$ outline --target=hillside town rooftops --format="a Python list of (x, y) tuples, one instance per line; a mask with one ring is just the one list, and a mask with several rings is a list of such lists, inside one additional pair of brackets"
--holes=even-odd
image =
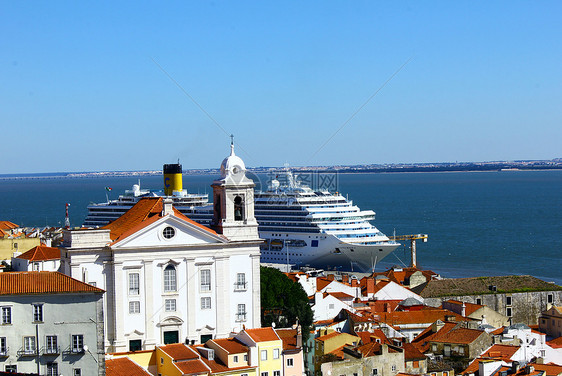
[(158, 348), (176, 361), (184, 361), (196, 359), (199, 359), (199, 354), (186, 345), (181, 343), (175, 344), (170, 344), (158, 347)]
[(276, 333), (274, 329), (270, 327), (265, 328), (245, 329), (245, 332), (256, 342), (264, 342), (280, 340), (280, 337)]
[(280, 337), (283, 342), (283, 349), (286, 350), (294, 350), (298, 349), (297, 344), (297, 339), (298, 333), (297, 329), (285, 328), (281, 329), (277, 329), (275, 330), (278, 336)]
[(238, 341), (233, 338), (226, 338), (222, 339), (214, 339), (209, 341), (213, 342), (220, 347), (230, 354), (235, 354), (244, 353), (248, 351), (248, 349), (245, 345)]
[(27, 295), (50, 294), (79, 293), (102, 293), (105, 291), (98, 288), (80, 281), (58, 272), (38, 271), (30, 271), (28, 272), (8, 272), (0, 273), (0, 295)]
[(413, 288), (411, 290), (424, 298), (450, 296), (482, 295), (486, 294), (503, 293), (511, 293), (537, 291), (555, 291), (562, 290), (562, 287), (552, 283), (546, 282), (530, 275), (513, 275), (509, 276), (481, 277), (432, 280)]

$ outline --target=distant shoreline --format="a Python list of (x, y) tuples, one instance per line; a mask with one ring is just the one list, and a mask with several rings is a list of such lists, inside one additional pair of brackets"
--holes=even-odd
[[(490, 162), (433, 163), (390, 164), (372, 165), (303, 167), (294, 166), (290, 169), (296, 173), (343, 173), (347, 174), (376, 173), (416, 173), (439, 172), (485, 172), (492, 171), (503, 172), (526, 171), (543, 171), (562, 170), (562, 157), (551, 160), (530, 161)], [(43, 179), (123, 177), (162, 176), (162, 170), (146, 170), (144, 171), (113, 171), (79, 172), (28, 173), (16, 174), (0, 174), (0, 180)], [(220, 169), (189, 169), (183, 171), (183, 175), (216, 175), (220, 174)], [(249, 172), (256, 174), (264, 174), (283, 170), (283, 167), (258, 167), (256, 168), (248, 168)]]

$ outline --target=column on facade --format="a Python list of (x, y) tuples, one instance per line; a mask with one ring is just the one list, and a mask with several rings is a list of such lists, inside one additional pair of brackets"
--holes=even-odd
[(216, 304), (216, 334), (217, 338), (222, 338), (227, 337), (231, 330), (231, 325), (235, 312), (231, 312), (230, 298), (233, 287), (230, 282), (230, 260), (229, 256), (224, 255), (215, 257), (215, 284), (214, 288), (215, 292)]
[(198, 336), (196, 330), (196, 315), (198, 304), (196, 297), (198, 285), (198, 280), (197, 269), (195, 265), (195, 258), (185, 258), (186, 270), (186, 293), (187, 303), (186, 301), (187, 312), (183, 315), (186, 315), (186, 319), (184, 323), (187, 327), (185, 332), (188, 339), (192, 340), (196, 340)]
[(261, 313), (260, 309), (261, 305), (260, 280), (260, 254), (258, 253), (250, 256), (252, 261), (252, 312), (252, 322), (253, 328), (261, 328)]
[(123, 263), (114, 261), (113, 264), (114, 286), (114, 298), (113, 305), (115, 316), (114, 350), (117, 352), (127, 350), (126, 342), (124, 336), (124, 318), (125, 310), (124, 303), (126, 302), (126, 298), (123, 293), (123, 283), (125, 283), (123, 278), (124, 274)]
[(144, 296), (143, 298), (145, 306), (145, 348), (148, 349), (153, 348), (157, 343), (157, 339), (155, 336), (155, 327), (156, 327), (154, 307), (154, 295), (153, 280), (154, 276), (153, 261), (143, 261), (144, 287)]

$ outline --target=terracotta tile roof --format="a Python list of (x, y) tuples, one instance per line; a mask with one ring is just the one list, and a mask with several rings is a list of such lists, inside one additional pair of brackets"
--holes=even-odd
[(343, 349), (348, 345), (343, 345), (329, 352), (331, 354), (335, 355), (339, 360), (343, 360), (344, 358), (344, 354)]
[(334, 281), (328, 279), (324, 277), (317, 277), (316, 280), (317, 287), (316, 289), (317, 291), (321, 291), (323, 289), (332, 282)]
[(183, 375), (199, 374), (203, 374), (210, 373), (211, 369), (202, 360), (198, 359), (194, 359), (192, 360), (178, 361), (173, 364), (181, 371)]
[(293, 350), (297, 349), (297, 330), (295, 329), (275, 329), (276, 332), (283, 342), (283, 349), (286, 350)]
[(355, 349), (360, 352), (364, 357), (367, 357), (377, 355), (381, 355), (382, 353), (382, 345), (376, 342), (372, 342), (358, 347)]
[(49, 294), (74, 293), (102, 293), (105, 291), (98, 288), (77, 280), (58, 272), (49, 272), (45, 271), (37, 272), (6, 272), (0, 273), (0, 295), (26, 295)]
[(106, 370), (105, 374), (108, 376), (151, 376), (151, 374), (145, 370), (136, 363), (130, 359), (126, 357), (111, 359), (105, 361)]
[(330, 295), (338, 299), (349, 299), (349, 298), (353, 299), (354, 297), (351, 295), (341, 292), (335, 291), (337, 292), (328, 292), (324, 294), (324, 298), (326, 295)]
[(412, 340), (412, 344), (420, 351), (423, 353), (427, 352), (429, 349), (431, 344), (430, 343), (433, 339), (450, 331), (454, 329), (457, 323), (446, 322), (437, 332), (433, 332), (433, 325), (430, 326), (423, 331), (417, 336)]
[(336, 331), (316, 338), (317, 341), (319, 341), (323, 342), (329, 339), (342, 335), (342, 333)]
[(462, 328), (457, 328), (440, 335), (440, 332), (436, 333), (439, 334), (430, 341), (435, 342), (444, 343), (461, 344), (469, 344), (475, 341), (479, 337), (485, 333), (485, 331), (472, 329)]
[(424, 360), (426, 359), (426, 356), (416, 348), (413, 344), (409, 343), (404, 343), (403, 345), (404, 353), (404, 357), (405, 361), (409, 361)]
[(248, 347), (244, 345), (238, 341), (233, 338), (226, 338), (222, 339), (218, 339), (210, 340), (225, 350), (227, 353), (232, 354), (236, 354), (245, 353), (248, 351)]
[(503, 327), (501, 327), (495, 330), (490, 333), (492, 335), (499, 335), (503, 334), (505, 328)]
[(548, 342), (546, 343), (550, 346), (554, 348), (562, 348), (562, 336)]
[(380, 321), (393, 325), (397, 325), (398, 326), (406, 324), (429, 324), (439, 320), (446, 321), (446, 316), (454, 317), (457, 322), (462, 321), (472, 321), (448, 310), (438, 309), (426, 307), (427, 308), (417, 311), (396, 311), (388, 313), (384, 312), (376, 313)]
[(0, 230), (9, 230), (17, 228), (19, 228), (19, 226), (9, 221), (0, 221)]
[(256, 342), (260, 342), (273, 341), (280, 340), (279, 336), (276, 333), (274, 329), (270, 327), (265, 327), (267, 328), (246, 329), (245, 332)]
[[(151, 197), (141, 199), (132, 207), (120, 217), (101, 228), (110, 230), (110, 238), (114, 243), (127, 237), (162, 218), (163, 203), (163, 199), (159, 197)], [(174, 216), (180, 218), (201, 229), (214, 235), (218, 235), (214, 231), (190, 219), (178, 211), (177, 209), (173, 208)]]
[[(468, 316), (484, 306), (483, 305), (473, 304), (475, 303), (464, 302), (465, 308), (465, 315)], [(454, 300), (448, 300), (448, 302), (462, 307), (463, 303), (462, 301)]]
[(235, 367), (229, 368), (219, 360), (216, 356), (214, 360), (210, 360), (205, 358), (206, 357), (202, 357), (201, 360), (205, 365), (211, 369), (211, 373), (215, 374), (216, 373), (233, 372), (231, 371), (249, 370), (257, 368), (255, 367), (249, 366)]
[(496, 286), (497, 293), (516, 292), (523, 290), (526, 291), (557, 291), (562, 290), (562, 286), (543, 281), (535, 277), (527, 275), (514, 275), (510, 276), (480, 277), (451, 279), (433, 280), (411, 289), (411, 290), (425, 298), (432, 297), (471, 295), (487, 294), (494, 293), (490, 290), (490, 286)]
[(53, 247), (49, 247), (42, 245), (34, 247), (16, 258), (25, 259), (31, 261), (40, 261), (55, 260), (60, 259), (60, 249)]
[(495, 344), (480, 356), (480, 358), (500, 358), (505, 361), (511, 361), (511, 357), (521, 348), (518, 346)]
[(200, 355), (189, 347), (181, 343), (176, 344), (170, 344), (157, 347), (161, 350), (168, 355), (175, 361), (180, 361), (198, 359)]
[(374, 329), (373, 332), (364, 331), (356, 332), (355, 333), (356, 335), (360, 337), (363, 344), (366, 344), (372, 342), (376, 342), (377, 338), (381, 343), (387, 344), (391, 344), (390, 340), (388, 340), (388, 339), (382, 330), (378, 329)]
[(562, 373), (562, 365), (559, 365), (551, 362), (551, 363), (544, 364), (528, 363), (530, 364), (527, 364), (532, 366), (537, 370), (541, 371), (545, 371), (547, 376), (554, 376), (561, 375)]
[(414, 267), (406, 267), (404, 268), (400, 268), (400, 271), (393, 268), (387, 270), (383, 272), (373, 273), (371, 277), (384, 276), (388, 278), (388, 279), (392, 281), (400, 284), (404, 284), (405, 280), (411, 277), (415, 272), (420, 271), (428, 279), (430, 279), (438, 274), (430, 270), (421, 270)]

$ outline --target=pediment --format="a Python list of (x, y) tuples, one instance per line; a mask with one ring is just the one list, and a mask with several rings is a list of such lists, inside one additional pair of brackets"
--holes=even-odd
[(189, 222), (182, 218), (177, 217), (173, 215), (168, 215), (144, 227), (123, 239), (112, 245), (113, 249), (126, 248), (144, 248), (148, 247), (157, 248), (161, 248), (185, 246), (192, 246), (223, 243), (228, 241), (214, 233), (196, 224)]

